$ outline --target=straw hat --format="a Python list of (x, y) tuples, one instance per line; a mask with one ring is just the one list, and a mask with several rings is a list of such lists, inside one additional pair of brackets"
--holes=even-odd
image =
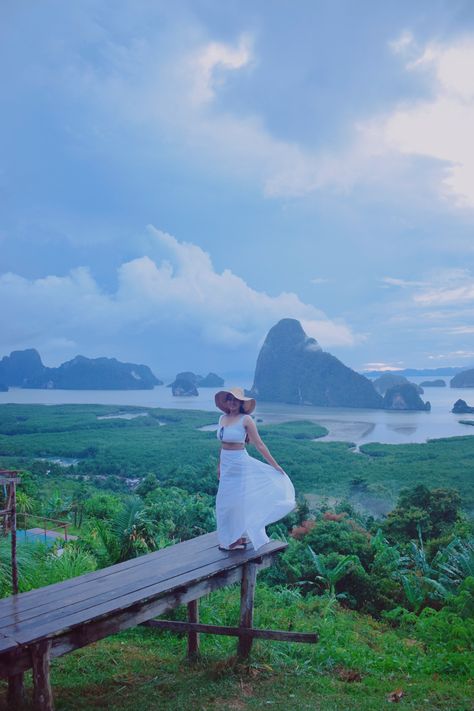
[(226, 398), (229, 393), (238, 400), (242, 402), (243, 408), (246, 414), (252, 413), (256, 406), (256, 402), (255, 399), (245, 396), (243, 388), (235, 387), (230, 389), (219, 391), (215, 396), (215, 402), (217, 407), (227, 414), (228, 414), (228, 409), (226, 405)]

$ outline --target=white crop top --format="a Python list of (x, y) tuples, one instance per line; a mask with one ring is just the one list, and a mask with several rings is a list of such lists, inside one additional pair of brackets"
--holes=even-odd
[(246, 415), (244, 414), (238, 421), (230, 425), (221, 425), (223, 414), (219, 419), (219, 423), (217, 431), (217, 438), (224, 443), (245, 443), (246, 435), (247, 435), (243, 421)]

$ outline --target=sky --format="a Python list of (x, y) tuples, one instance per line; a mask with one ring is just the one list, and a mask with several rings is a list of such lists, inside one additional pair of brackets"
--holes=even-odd
[(105, 356), (150, 365), (158, 377), (170, 377), (182, 370), (224, 374), (252, 372), (266, 333), (280, 318), (295, 317), (319, 344), (355, 370), (474, 365), (474, 7), (472, 0), (188, 0), (41, 0), (2, 0), (0, 12), (0, 357), (18, 349), (37, 347), (46, 365), (54, 366), (79, 354), (91, 357)]

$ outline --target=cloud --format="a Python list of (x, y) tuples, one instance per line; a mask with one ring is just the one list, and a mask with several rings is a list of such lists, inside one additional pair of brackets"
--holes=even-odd
[(274, 296), (253, 289), (241, 278), (228, 269), (220, 273), (215, 271), (209, 254), (194, 244), (179, 241), (171, 235), (149, 226), (148, 234), (157, 251), (167, 256), (158, 263), (146, 255), (122, 264), (118, 271), (118, 285), (115, 293), (107, 293), (101, 289), (87, 268), (81, 267), (64, 276), (51, 276), (31, 281), (12, 273), (0, 276), (0, 300), (10, 304), (8, 314), (4, 312), (1, 327), (4, 350), (35, 345), (39, 349), (44, 343), (52, 351), (55, 345), (64, 350), (77, 346), (99, 355), (118, 355), (113, 352), (99, 353), (95, 350), (109, 343), (112, 348), (130, 341), (143, 344), (156, 343), (156, 337), (166, 338), (177, 330), (189, 338), (189, 360), (193, 359), (193, 349), (219, 349), (222, 354), (237, 353), (244, 348), (255, 350), (269, 328), (282, 317), (300, 318), (310, 335), (314, 335), (323, 347), (353, 345), (357, 338), (346, 324), (331, 320), (312, 305), (303, 303), (296, 294), (284, 292)]
[(215, 97), (216, 88), (224, 83), (223, 71), (219, 74), (219, 70), (237, 70), (248, 65), (252, 57), (251, 40), (249, 35), (243, 34), (239, 39), (236, 47), (212, 41), (200, 49), (188, 60), (188, 72), (193, 78), (193, 84), (192, 97), (195, 103), (202, 104), (209, 102)]
[(383, 362), (369, 362), (364, 364), (363, 369), (365, 371), (373, 371), (371, 370), (380, 371), (394, 371), (402, 369), (402, 364), (399, 363), (395, 364)]
[[(303, 197), (323, 189), (348, 191), (359, 185), (375, 185), (397, 191), (406, 185), (406, 171), (414, 168), (406, 160), (419, 156), (436, 161), (430, 172), (438, 181), (441, 170), (441, 192), (458, 206), (474, 207), (474, 142), (471, 137), (474, 118), (474, 73), (465, 70), (474, 62), (474, 37), (467, 36), (448, 45), (430, 44), (421, 48), (408, 28), (389, 44), (393, 52), (405, 61), (404, 70), (421, 78), (433, 95), (428, 99), (410, 99), (377, 115), (359, 117), (345, 126), (343, 143), (316, 149), (301, 140), (285, 140), (273, 133), (265, 117), (242, 99), (242, 93), (232, 91), (232, 80), (236, 79), (251, 89), (252, 70), (261, 60), (257, 38), (244, 31), (228, 42), (216, 41), (189, 15), (182, 24), (162, 32), (152, 24), (138, 34), (123, 27), (114, 33), (110, 26), (88, 25), (68, 42), (48, 49), (55, 63), (34, 68), (46, 86), (51, 81), (79, 107), (80, 122), (71, 121), (70, 138), (83, 149), (91, 141), (113, 149), (113, 137), (120, 123), (137, 128), (148, 149), (162, 144), (189, 163), (196, 162), (203, 169), (232, 176), (258, 184), (268, 198)], [(100, 62), (91, 50), (91, 43), (100, 49)]]
[(389, 42), (389, 46), (395, 54), (399, 54), (406, 53), (407, 50), (413, 46), (414, 42), (414, 38), (413, 33), (409, 30), (404, 30), (396, 39)]
[(426, 282), (418, 281), (389, 277), (384, 277), (379, 280), (388, 287), (391, 286), (397, 287), (405, 289), (410, 289), (414, 287), (421, 287), (426, 286)]
[(474, 358), (474, 350), (470, 351), (462, 350), (458, 350), (440, 354), (431, 354), (427, 357), (431, 360), (445, 360), (454, 361), (460, 359), (470, 359)]
[(426, 283), (424, 289), (420, 289), (413, 297), (415, 304), (425, 307), (455, 307), (467, 305), (474, 302), (474, 276), (466, 269), (446, 269), (438, 272), (433, 278), (431, 283)]
[(326, 278), (319, 277), (315, 277), (311, 279), (311, 283), (315, 285), (326, 284), (324, 283), (329, 283), (330, 280)]
[[(429, 99), (410, 101), (384, 116), (375, 119), (370, 127), (366, 124), (365, 131), (378, 133), (387, 152), (394, 151), (407, 156), (421, 156), (439, 161), (445, 166), (440, 186), (440, 193), (458, 207), (474, 208), (474, 141), (472, 131), (474, 123), (474, 74), (470, 69), (474, 64), (474, 36), (466, 36), (447, 45), (431, 43), (426, 46), (419, 56), (406, 64), (406, 71), (424, 73), (426, 79), (432, 86), (432, 95)], [(413, 37), (405, 36), (405, 40), (401, 39), (390, 45), (401, 54), (408, 48), (413, 49)]]

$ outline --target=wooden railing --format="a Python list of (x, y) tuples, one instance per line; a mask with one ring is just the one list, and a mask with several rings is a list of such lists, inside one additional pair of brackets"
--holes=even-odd
[[(35, 527), (40, 528), (44, 531), (45, 543), (47, 539), (47, 531), (55, 531), (55, 529), (64, 529), (63, 533), (65, 542), (68, 542), (68, 528), (71, 524), (70, 522), (62, 521), (24, 512), (17, 512), (18, 530), (25, 530), (29, 527), (33, 527), (31, 522), (27, 525), (27, 518), (32, 519), (35, 523), (40, 522), (40, 525), (36, 525)], [(56, 525), (48, 528), (45, 524), (45, 522), (50, 522)], [(23, 526), (20, 526), (21, 518), (23, 521)]]

